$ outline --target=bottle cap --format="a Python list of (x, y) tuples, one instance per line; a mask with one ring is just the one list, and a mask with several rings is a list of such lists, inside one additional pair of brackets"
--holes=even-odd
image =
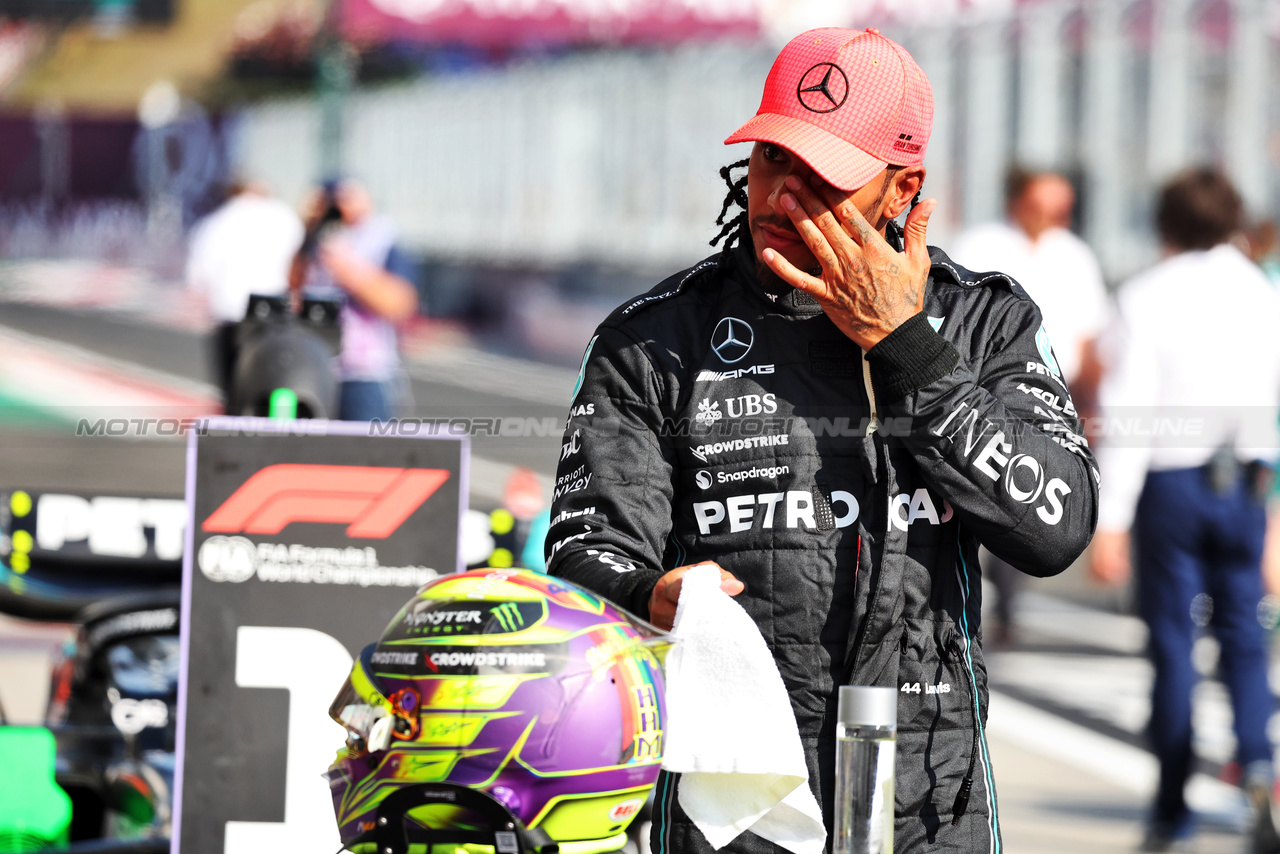
[(897, 691), (891, 687), (849, 686), (840, 686), (838, 698), (838, 721), (845, 726), (871, 726), (896, 728), (897, 720)]

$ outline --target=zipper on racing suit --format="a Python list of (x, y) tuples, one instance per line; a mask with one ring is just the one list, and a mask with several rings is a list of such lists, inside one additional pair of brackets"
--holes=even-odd
[(874, 434), (879, 428), (877, 405), (872, 381), (870, 364), (863, 350), (862, 367), (863, 380), (870, 407), (870, 418), (867, 430), (867, 436)]
[[(873, 483), (877, 480), (876, 476), (878, 449), (883, 448), (885, 466), (886, 502), (886, 513), (893, 511), (888, 505), (892, 500), (893, 489), (889, 487), (892, 479), (891, 468), (888, 462), (888, 442), (877, 441), (875, 435), (879, 427), (877, 406), (869, 363), (865, 351), (861, 351), (862, 371), (864, 387), (868, 397), (870, 416), (866, 435), (868, 440), (866, 445), (870, 451), (870, 479)], [(852, 684), (852, 678), (857, 666), (858, 653), (862, 646), (867, 626), (874, 618), (873, 608), (878, 592), (880, 572), (872, 570), (868, 575), (868, 608), (863, 618), (854, 631), (853, 643), (847, 651), (843, 684)], [(859, 536), (858, 549), (859, 565), (863, 542)], [(882, 546), (882, 558), (887, 545), (887, 538)], [(872, 553), (869, 549), (868, 555), (871, 560)]]

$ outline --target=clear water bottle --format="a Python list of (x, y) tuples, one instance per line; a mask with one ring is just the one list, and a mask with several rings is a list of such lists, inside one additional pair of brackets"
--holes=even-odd
[(892, 854), (895, 810), (895, 766), (897, 710), (897, 692), (892, 687), (842, 686), (839, 691), (837, 732), (834, 854)]

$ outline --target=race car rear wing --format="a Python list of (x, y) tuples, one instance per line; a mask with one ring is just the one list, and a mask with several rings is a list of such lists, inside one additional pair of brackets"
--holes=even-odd
[(84, 606), (102, 598), (180, 583), (188, 513), (182, 498), (149, 496), (108, 496), (66, 492), (42, 492), (15, 489), (0, 491), (0, 612), (33, 619), (66, 620)]

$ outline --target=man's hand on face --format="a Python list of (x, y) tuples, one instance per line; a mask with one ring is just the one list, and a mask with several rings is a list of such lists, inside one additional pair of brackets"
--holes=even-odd
[(821, 267), (819, 271), (802, 272), (771, 248), (762, 252), (765, 263), (785, 282), (815, 297), (837, 327), (864, 350), (869, 350), (906, 320), (923, 310), (925, 287), (930, 265), (926, 242), (927, 221), (938, 203), (933, 198), (924, 201), (909, 212), (905, 225), (904, 252), (894, 250), (851, 200), (852, 196), (821, 181), (819, 192), (795, 175), (787, 177), (780, 203)]
[(670, 631), (673, 625), (679, 599), (684, 574), (694, 566), (711, 565), (717, 566), (721, 575), (721, 590), (732, 596), (736, 596), (745, 590), (745, 585), (729, 572), (711, 561), (705, 561), (700, 563), (678, 567), (667, 572), (659, 579), (651, 595), (649, 603), (649, 621), (664, 631)]

